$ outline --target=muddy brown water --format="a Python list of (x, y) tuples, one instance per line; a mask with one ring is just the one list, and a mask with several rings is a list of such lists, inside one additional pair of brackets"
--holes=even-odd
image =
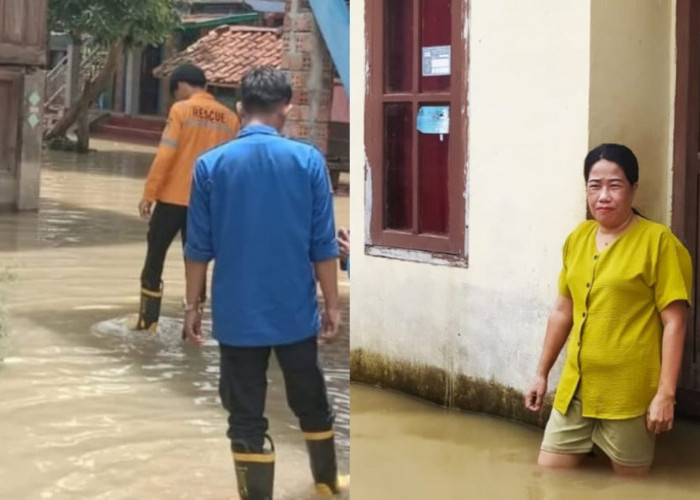
[(622, 500), (633, 499), (666, 500), (688, 500), (700, 498), (700, 422), (679, 421), (672, 432), (661, 436), (658, 441), (655, 466), (651, 475), (644, 479), (624, 479), (612, 475), (607, 461), (601, 456), (589, 460), (583, 468), (573, 471), (542, 471), (535, 464), (542, 433), (539, 429), (488, 416), (447, 410), (404, 395), (357, 384), (351, 386), (353, 498), (365, 500), (395, 499), (552, 500)]
[[(180, 341), (181, 302), (185, 287), (180, 241), (171, 247), (164, 275), (165, 291), (161, 329), (156, 335), (128, 332), (125, 321), (138, 307), (139, 275), (144, 256), (146, 225), (135, 215), (145, 177), (154, 149), (95, 140), (98, 152), (84, 156), (53, 152), (47, 153), (43, 171), (41, 207), (38, 213), (0, 214), (0, 274), (7, 269), (12, 279), (0, 284), (4, 314), (0, 369), (0, 500), (80, 499), (111, 500), (156, 499), (200, 500), (236, 498), (234, 474), (225, 433), (226, 420), (217, 397), (218, 349), (212, 340), (199, 350)], [(286, 406), (280, 371), (272, 363), (267, 411), (277, 450), (276, 499), (315, 498), (303, 442), (296, 420)], [(340, 472), (349, 472), (349, 404), (348, 335), (345, 327), (339, 341), (321, 349), (328, 385), (337, 416), (336, 427)], [(347, 226), (348, 198), (340, 196), (336, 201), (338, 223)], [(340, 288), (347, 319), (349, 286), (343, 274)]]

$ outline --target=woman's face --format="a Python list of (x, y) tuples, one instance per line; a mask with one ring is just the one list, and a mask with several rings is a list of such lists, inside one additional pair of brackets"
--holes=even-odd
[(591, 169), (586, 188), (589, 208), (595, 219), (602, 225), (606, 227), (617, 227), (625, 223), (631, 216), (633, 203), (637, 188), (637, 184), (631, 186), (623, 171), (616, 163), (601, 158)]

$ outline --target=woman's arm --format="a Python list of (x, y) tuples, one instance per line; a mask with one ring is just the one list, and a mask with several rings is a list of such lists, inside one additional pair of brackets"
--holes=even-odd
[(687, 315), (687, 301), (674, 301), (661, 311), (661, 318), (663, 326), (661, 371), (657, 393), (650, 405), (647, 415), (647, 427), (652, 432), (659, 433), (671, 430), (673, 425), (675, 396), (682, 359), (685, 336)]
[(538, 366), (535, 379), (525, 397), (525, 407), (535, 413), (542, 408), (542, 403), (547, 390), (547, 382), (548, 376), (568, 337), (573, 323), (573, 304), (570, 298), (559, 295), (549, 318), (542, 352)]

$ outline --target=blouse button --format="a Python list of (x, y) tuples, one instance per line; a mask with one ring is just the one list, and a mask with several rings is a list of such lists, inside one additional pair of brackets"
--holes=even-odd
[(595, 255), (594, 258), (594, 260), (597, 260), (599, 256), (597, 255)]
[(590, 288), (590, 283), (586, 283), (586, 287), (589, 288)]

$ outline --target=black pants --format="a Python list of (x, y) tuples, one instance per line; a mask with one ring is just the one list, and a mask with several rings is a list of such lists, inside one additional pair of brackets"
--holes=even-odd
[(144, 266), (141, 276), (142, 287), (154, 291), (160, 290), (160, 285), (167, 252), (175, 236), (180, 232), (183, 246), (186, 242), (187, 206), (158, 202), (151, 216), (147, 238), (148, 248)]
[(220, 345), (220, 380), (219, 391), (223, 406), (229, 413), (229, 426), (227, 435), (231, 441), (232, 451), (244, 453), (262, 453), (264, 436), (268, 428), (268, 422), (264, 415), (267, 386), (267, 378), (266, 374), (270, 353), (273, 349), (283, 373), (288, 404), (298, 419), (302, 432), (322, 432), (331, 430), (333, 423), (333, 413), (328, 401), (324, 377), (318, 358), (317, 337), (313, 337), (291, 345), (270, 347), (240, 348)]

